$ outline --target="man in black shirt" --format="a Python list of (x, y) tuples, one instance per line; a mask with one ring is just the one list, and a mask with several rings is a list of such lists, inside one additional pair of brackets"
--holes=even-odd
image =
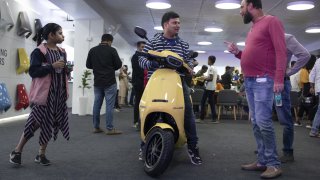
[(115, 76), (115, 71), (122, 67), (122, 63), (116, 49), (111, 46), (113, 40), (113, 36), (109, 34), (104, 34), (101, 39), (101, 43), (97, 46), (91, 48), (88, 54), (86, 65), (87, 69), (93, 69), (94, 79), (94, 91), (95, 97), (93, 109), (93, 117), (94, 133), (99, 133), (104, 131), (100, 129), (100, 112), (103, 101), (104, 97), (106, 101), (106, 127), (107, 131), (106, 134), (109, 135), (121, 134), (122, 132), (115, 129), (113, 125), (113, 109), (115, 102), (116, 97), (117, 87)]
[(135, 92), (134, 114), (134, 126), (139, 130), (140, 121), (139, 118), (139, 105), (144, 89), (144, 69), (139, 66), (139, 62), (138, 60), (139, 56), (139, 52), (142, 52), (146, 43), (147, 42), (142, 41), (138, 41), (140, 42), (137, 42), (137, 50), (134, 55), (133, 55), (131, 60), (133, 73), (132, 74), (132, 82), (133, 88)]

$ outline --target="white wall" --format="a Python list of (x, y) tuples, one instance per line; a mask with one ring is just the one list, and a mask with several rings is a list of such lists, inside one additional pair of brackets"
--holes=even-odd
[[(30, 54), (36, 46), (36, 43), (32, 39), (34, 32), (27, 40), (24, 36), (20, 37), (17, 34), (18, 25), (14, 24), (16, 25), (9, 31), (2, 29), (0, 31), (0, 49), (7, 50), (7, 56), (5, 57), (0, 55), (1, 57), (5, 59), (4, 65), (0, 65), (0, 82), (5, 83), (10, 95), (12, 104), (11, 108), (6, 112), (0, 115), (0, 119), (15, 116), (28, 113), (30, 112), (30, 108), (24, 109), (17, 111), (14, 108), (16, 104), (16, 86), (21, 83), (26, 85), (27, 90), (27, 94), (31, 83), (31, 78), (28, 74), (22, 73), (24, 74), (16, 74), (16, 69), (18, 65), (18, 53), (17, 48), (25, 48), (26, 52), (30, 55)], [(18, 15), (19, 11), (25, 11), (27, 12), (31, 27), (34, 28), (33, 19), (41, 17), (33, 12), (28, 10), (20, 4), (13, 0), (7, 0), (13, 16), (14, 22), (17, 23)]]
[[(86, 68), (86, 60), (89, 50), (93, 47), (99, 44), (101, 40), (101, 36), (104, 31), (104, 23), (102, 19), (91, 19), (86, 20), (76, 20), (75, 24), (76, 30), (75, 29), (74, 52), (74, 71), (73, 73), (74, 77), (73, 81), (72, 112), (74, 114), (79, 114), (79, 97), (83, 96), (82, 93), (82, 89), (78, 88), (81, 84), (81, 78), (83, 73)], [(92, 87), (91, 89), (86, 89), (84, 95), (88, 97), (87, 112), (86, 114), (92, 114), (93, 102), (94, 98), (93, 87), (93, 75), (90, 83)], [(101, 113), (104, 113), (104, 109), (103, 107)]]

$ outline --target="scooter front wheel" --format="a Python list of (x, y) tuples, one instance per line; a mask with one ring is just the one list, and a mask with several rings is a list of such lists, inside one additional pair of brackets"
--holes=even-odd
[(146, 140), (146, 142), (144, 150), (144, 154), (145, 160), (144, 169), (147, 174), (153, 177), (155, 177), (161, 175), (166, 169), (169, 165), (171, 161), (173, 155), (174, 147), (174, 139), (173, 132), (170, 130), (163, 129), (159, 128), (155, 128), (147, 135)]

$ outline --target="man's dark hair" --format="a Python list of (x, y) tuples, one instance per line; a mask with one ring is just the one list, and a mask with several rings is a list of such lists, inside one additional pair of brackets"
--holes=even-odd
[(138, 41), (136, 45), (137, 45), (138, 48), (141, 44), (146, 44), (146, 42), (144, 41)]
[(208, 57), (208, 61), (209, 60), (214, 64), (216, 60), (216, 57), (212, 55)]
[(312, 54), (311, 55), (311, 56), (309, 60), (305, 66), (305, 67), (307, 70), (311, 70), (314, 66), (316, 61), (316, 56)]
[(207, 65), (203, 65), (201, 69), (203, 70), (207, 70), (208, 68), (208, 66)]
[(161, 24), (164, 29), (164, 23), (169, 21), (171, 19), (179, 18), (179, 15), (176, 13), (172, 11), (168, 11), (170, 12), (166, 12), (162, 17), (162, 19)]
[(101, 38), (101, 41), (108, 41), (113, 42), (113, 36), (110, 34), (103, 34)]
[(248, 6), (250, 2), (251, 4), (252, 2), (253, 7), (257, 9), (262, 9), (262, 4), (261, 0), (246, 0)]
[(228, 71), (232, 68), (230, 66), (226, 66), (225, 69), (227, 71)]

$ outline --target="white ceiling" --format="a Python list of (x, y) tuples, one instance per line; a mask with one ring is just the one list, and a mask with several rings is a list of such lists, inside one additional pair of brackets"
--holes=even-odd
[[(140, 26), (146, 29), (151, 38), (156, 32), (153, 27), (160, 24), (162, 15), (169, 10), (177, 12), (180, 15), (181, 25), (179, 36), (190, 44), (190, 49), (197, 50), (204, 50), (208, 52), (204, 56), (223, 52), (226, 48), (223, 42), (226, 40), (235, 42), (244, 41), (250, 25), (244, 25), (242, 19), (239, 13), (240, 9), (230, 10), (223, 10), (215, 8), (214, 5), (217, 0), (171, 0), (172, 8), (165, 10), (156, 10), (148, 9), (145, 5), (146, 0), (67, 0), (49, 0), (72, 15), (75, 19), (90, 18), (94, 12), (87, 13), (82, 7), (89, 5), (98, 14), (114, 26), (121, 23), (121, 27), (118, 33), (126, 39), (130, 44), (134, 45), (136, 41), (141, 40), (133, 32), (134, 26)], [(320, 24), (320, 0), (314, 0), (315, 4), (315, 8), (305, 11), (290, 11), (286, 9), (287, 3), (295, 0), (262, 0), (264, 13), (278, 16), (283, 22), (286, 32), (295, 35), (299, 41), (310, 50), (319, 50), (320, 34), (308, 34), (304, 32), (309, 25)], [(204, 31), (204, 27), (214, 25), (222, 27), (225, 31), (218, 33), (209, 33)], [(203, 40), (210, 41), (214, 44), (208, 46), (200, 46), (196, 43)]]

